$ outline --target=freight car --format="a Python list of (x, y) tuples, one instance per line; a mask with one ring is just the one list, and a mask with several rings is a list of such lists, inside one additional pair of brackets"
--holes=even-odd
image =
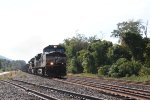
[(29, 67), (28, 71), (31, 73), (37, 74), (41, 72), (43, 76), (44, 75), (45, 76), (46, 75), (54, 77), (58, 77), (65, 76), (66, 74), (66, 59), (65, 48), (60, 45), (50, 45), (48, 46), (43, 49), (43, 53), (40, 53), (38, 54), (33, 58), (29, 61)]

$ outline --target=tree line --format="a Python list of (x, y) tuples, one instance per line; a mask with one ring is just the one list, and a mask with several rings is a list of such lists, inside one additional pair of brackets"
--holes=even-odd
[(6, 71), (15, 70), (22, 69), (26, 64), (26, 62), (22, 60), (12, 60), (0, 59), (0, 71)]
[(127, 21), (125, 21), (117, 24), (117, 29), (116, 29), (112, 31), (111, 36), (114, 37), (119, 38), (118, 44), (114, 44), (110, 41), (103, 40), (99, 39), (95, 36), (87, 37), (82, 34), (78, 34), (75, 36), (71, 38), (65, 39), (63, 44), (62, 42), (62, 45), (66, 48), (67, 60), (67, 64), (68, 72), (71, 73), (90, 73), (114, 77), (122, 77), (134, 75), (149, 75), (150, 73), (150, 38), (147, 37), (147, 26), (143, 24), (140, 20), (137, 21), (131, 20)]

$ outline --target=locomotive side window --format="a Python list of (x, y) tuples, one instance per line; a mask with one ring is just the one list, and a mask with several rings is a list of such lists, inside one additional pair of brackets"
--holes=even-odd
[(62, 48), (48, 48), (50, 49), (47, 49), (43, 52), (51, 52), (55, 51), (63, 53), (66, 51)]
[(56, 50), (53, 48), (48, 48), (50, 49), (46, 49), (45, 52), (51, 52)]

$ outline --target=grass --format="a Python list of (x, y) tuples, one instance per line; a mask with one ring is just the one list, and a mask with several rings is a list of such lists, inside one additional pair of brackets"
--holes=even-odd
[(22, 77), (26, 77), (25, 74), (20, 71), (9, 71), (11, 72), (3, 75), (0, 75), (0, 80), (3, 80), (12, 79), (17, 76)]
[(127, 81), (140, 82), (147, 84), (150, 84), (150, 75), (146, 76), (133, 76), (120, 78), (116, 78), (103, 76), (99, 76), (96, 74), (84, 73), (80, 73), (82, 74), (68, 74), (70, 77), (71, 75), (74, 76), (87, 77), (99, 78), (110, 79), (124, 80)]
[(0, 71), (1, 74), (3, 72), (1, 68)]
[(12, 71), (11, 72), (6, 74), (0, 75), (0, 80), (11, 79), (14, 77), (16, 72)]
[(121, 79), (126, 80), (137, 82), (142, 82), (148, 84), (150, 84), (150, 75), (146, 76), (137, 76), (125, 77)]
[[(134, 76), (119, 78), (115, 78), (102, 76), (98, 76), (97, 74), (84, 73), (78, 74), (73, 74), (69, 73), (68, 76), (74, 76), (87, 77), (100, 78), (100, 77), (106, 79), (115, 79), (129, 81), (138, 82), (142, 82), (148, 84), (150, 84), (150, 75), (146, 76)], [(18, 77), (22, 78), (26, 78), (26, 74), (24, 72), (18, 71), (10, 71), (10, 73), (4, 75), (0, 75), (0, 80), (11, 79), (17, 76)]]
[(75, 76), (86, 77), (90, 77), (97, 78), (99, 77), (95, 74), (85, 73), (75, 74), (69, 73), (68, 76)]

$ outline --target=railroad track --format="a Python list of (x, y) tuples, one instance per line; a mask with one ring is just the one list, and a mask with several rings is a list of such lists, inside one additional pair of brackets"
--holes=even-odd
[[(106, 82), (110, 82), (108, 81), (115, 82), (116, 82), (120, 84), (121, 85), (122, 84), (135, 85), (139, 86), (143, 86), (147, 88), (150, 88), (150, 84), (140, 82), (136, 82), (124, 80), (119, 80), (121, 79), (117, 80), (119, 79), (108, 79), (98, 78), (94, 78), (94, 80), (100, 81), (101, 80), (105, 81)], [(86, 79), (91, 80), (93, 80), (93, 78), (89, 77), (86, 77)], [(82, 79), (83, 79), (83, 78), (82, 77)]]
[[(48, 88), (50, 90), (54, 92), (59, 92), (59, 93), (62, 93), (76, 99), (86, 100), (87, 98), (88, 100), (105, 100), (103, 98), (98, 98), (98, 97), (90, 96), (85, 94), (79, 94), (74, 92), (70, 92), (71, 91), (61, 90), (61, 89), (56, 89), (56, 88), (48, 87), (48, 86), (38, 85), (34, 83), (30, 83), (25, 81), (21, 81), (21, 80), (12, 80), (12, 82), (9, 81), (4, 81), (4, 82), (15, 86), (20, 88), (32, 94), (39, 97), (40, 98), (44, 99), (44, 100), (47, 99), (47, 100), (59, 100), (60, 98), (53, 97), (37, 91), (37, 90), (30, 89), (25, 86), (24, 86), (22, 84), (34, 86), (34, 88), (42, 88), (42, 89), (46, 89), (46, 92)], [(19, 82), (19, 84), (15, 84)], [(21, 83), (21, 85), (19, 85)]]
[(55, 80), (63, 82), (70, 84), (78, 85), (83, 86), (97, 90), (103, 92), (114, 95), (118, 96), (119, 95), (123, 97), (127, 97), (129, 99), (144, 100), (150, 100), (150, 91), (146, 90), (139, 89), (126, 87), (125, 86), (110, 84), (103, 83), (99, 82), (95, 82), (94, 80), (87, 78), (83, 77), (85, 78), (72, 77), (74, 78), (65, 80), (55, 79)]
[(39, 92), (35, 90), (30, 89), (26, 87), (22, 86), (18, 84), (13, 83), (8, 81), (3, 81), (3, 82), (14, 86), (18, 88), (20, 88), (32, 95), (33, 95), (41, 99), (46, 100), (58, 100), (58, 99), (47, 95)]

